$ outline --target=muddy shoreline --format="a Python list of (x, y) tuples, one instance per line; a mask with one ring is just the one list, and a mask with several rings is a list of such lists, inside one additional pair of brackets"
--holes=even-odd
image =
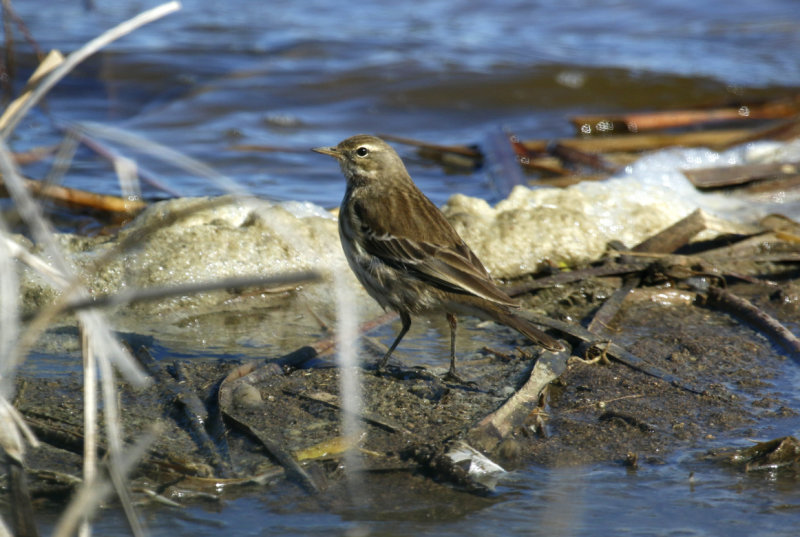
[[(797, 414), (775, 383), (784, 368), (797, 366), (797, 360), (757, 330), (729, 314), (706, 305), (699, 294), (690, 302), (682, 286), (672, 282), (648, 283), (631, 293), (606, 331), (614, 341), (660, 371), (680, 379), (683, 385), (702, 387), (699, 394), (612, 359), (586, 363), (602, 345), (586, 356), (561, 356), (565, 369), (537, 401), (528, 402), (503, 438), (484, 437), (475, 425), (499, 408), (524, 386), (542, 352), (503, 327), (466, 321), (461, 338), (483, 333), (497, 345), (467, 350), (460, 355), (460, 368), (476, 385), (458, 385), (441, 381), (442, 368), (421, 366), (407, 353), (399, 352), (386, 375), (377, 376), (371, 366), (382, 351), (380, 344), (365, 345), (360, 373), (364, 398), (362, 414), (363, 436), (351, 444), (341, 437), (339, 374), (328, 349), (307, 347), (278, 359), (246, 361), (184, 359), (151, 361), (144, 346), (134, 350), (156, 381), (148, 388), (135, 390), (120, 382), (119, 390), (126, 440), (131, 441), (147, 433), (157, 421), (163, 428), (132, 475), (132, 488), (143, 499), (154, 494), (179, 503), (245, 494), (284, 482), (296, 487), (302, 498), (325, 504), (339, 502), (348, 466), (347, 447), (353, 447), (367, 496), (379, 502), (385, 487), (425, 496), (429, 487), (451, 494), (491, 498), (492, 491), (445, 455), (462, 441), (482, 451), (492, 461), (509, 470), (532, 464), (557, 467), (606, 462), (629, 469), (660, 464), (678, 449), (702, 450), (716, 437), (749, 438), (759, 420), (779, 421)], [(43, 444), (26, 455), (26, 467), (34, 499), (63, 504), (79, 482), (82, 447), (82, 377), (74, 375), (62, 378), (18, 377), (15, 403)], [(591, 278), (525, 295), (524, 308), (573, 322), (590, 319), (609, 296), (624, 283), (621, 276)], [(752, 264), (750, 272), (779, 283), (775, 286), (741, 283), (729, 288), (782, 321), (795, 322), (800, 306), (796, 264)], [(579, 341), (567, 338), (577, 352)]]

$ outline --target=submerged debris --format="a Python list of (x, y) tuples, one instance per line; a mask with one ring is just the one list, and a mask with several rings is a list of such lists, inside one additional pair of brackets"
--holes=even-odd
[(741, 468), (748, 472), (753, 471), (771, 470), (788, 467), (800, 470), (800, 442), (793, 435), (759, 443), (750, 447), (737, 449), (719, 450), (711, 453), (710, 457), (715, 460), (720, 460)]
[[(154, 362), (143, 348), (137, 353), (157, 382), (141, 390), (119, 385), (126, 431), (132, 439), (160, 421), (166, 430), (148, 451), (133, 478), (136, 489), (152, 500), (182, 501), (199, 493), (217, 497), (230, 487), (265, 486), (286, 479), (319, 496), (335, 490), (355, 459), (364, 478), (386, 480), (387, 472), (400, 481), (426, 476), (442, 486), (481, 495), (489, 494), (508, 468), (527, 463), (565, 465), (605, 460), (633, 469), (652, 463), (676, 446), (747, 426), (760, 412), (725, 386), (736, 386), (750, 397), (776, 401), (766, 409), (773, 413), (786, 406), (769, 388), (784, 355), (766, 338), (709, 308), (710, 301), (669, 305), (650, 300), (630, 300), (630, 290), (615, 303), (615, 314), (604, 317), (602, 335), (593, 334), (576, 323), (527, 314), (578, 347), (587, 342), (612, 361), (590, 363), (561, 354), (542, 353), (535, 347), (476, 353), (464, 360), (465, 373), (478, 381), (478, 388), (443, 382), (435, 370), (413, 366), (409, 356), (390, 366), (387, 374), (362, 373), (363, 407), (358, 415), (364, 434), (346, 438), (341, 427), (340, 370), (324, 362), (334, 349), (334, 338), (320, 340), (279, 358), (233, 364), (225, 361), (181, 360)], [(766, 309), (773, 320), (796, 315), (797, 302), (771, 298), (776, 286), (757, 284), (769, 266), (770, 282), (797, 270), (798, 260), (762, 263), (754, 255), (747, 270), (741, 255), (748, 236), (739, 235), (724, 248), (710, 242), (704, 250), (685, 242), (702, 227), (702, 215), (695, 214), (636, 249), (610, 252), (599, 264), (628, 267), (621, 279), (615, 270), (581, 270), (570, 279), (550, 279), (559, 286), (540, 289), (535, 295), (523, 295), (526, 309), (551, 308), (588, 323), (616, 288), (636, 287), (686, 290), (698, 296), (712, 293), (697, 281), (728, 282), (728, 290)], [(59, 499), (78, 482), (82, 434), (80, 379), (20, 378), (15, 404), (44, 445), (25, 459), (34, 494)], [(696, 249), (692, 254), (657, 255), (657, 243), (667, 250)], [(394, 318), (389, 315), (362, 327), (366, 332)], [(798, 292), (791, 279), (784, 286), (784, 296)], [(504, 342), (510, 333), (498, 327), (494, 338)], [(787, 255), (800, 245), (783, 242)], [(753, 460), (770, 446), (752, 450)]]

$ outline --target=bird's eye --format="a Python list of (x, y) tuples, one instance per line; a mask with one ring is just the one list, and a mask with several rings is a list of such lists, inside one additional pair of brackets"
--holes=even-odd
[(366, 147), (362, 146), (363, 147), (359, 147), (356, 151), (356, 154), (360, 157), (364, 157), (368, 155), (369, 151)]

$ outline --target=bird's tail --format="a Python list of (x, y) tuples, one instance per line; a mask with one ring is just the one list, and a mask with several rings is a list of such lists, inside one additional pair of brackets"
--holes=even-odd
[(497, 308), (493, 312), (497, 321), (514, 329), (526, 337), (531, 341), (542, 346), (551, 351), (558, 352), (565, 350), (564, 345), (552, 337), (540, 330), (529, 321), (514, 313), (514, 312)]

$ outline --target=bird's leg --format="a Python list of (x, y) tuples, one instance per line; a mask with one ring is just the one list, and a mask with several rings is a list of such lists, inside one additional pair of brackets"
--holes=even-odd
[(376, 371), (378, 372), (382, 371), (392, 353), (409, 329), (411, 325), (411, 319), (409, 314), (405, 312), (399, 312), (402, 324), (401, 330), (400, 331), (388, 350), (382, 358), (377, 362)]
[(456, 374), (455, 359), (455, 349), (457, 325), (458, 323), (456, 315), (447, 312), (446, 316), (450, 327), (450, 367), (448, 373), (448, 377), (454, 378), (458, 378)]
[(455, 358), (455, 349), (457, 325), (458, 323), (456, 315), (451, 313), (446, 314), (450, 329), (450, 366), (448, 372), (445, 376), (445, 379), (453, 381), (462, 384), (469, 384), (456, 373)]
[(446, 314), (450, 329), (450, 334), (451, 338), (450, 345), (450, 368), (444, 378), (450, 381), (467, 386), (478, 386), (474, 381), (468, 381), (459, 376), (456, 372), (455, 359), (455, 349), (457, 325), (458, 323), (456, 315), (451, 313)]

